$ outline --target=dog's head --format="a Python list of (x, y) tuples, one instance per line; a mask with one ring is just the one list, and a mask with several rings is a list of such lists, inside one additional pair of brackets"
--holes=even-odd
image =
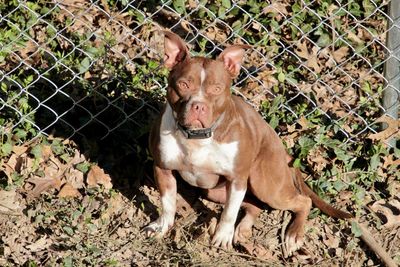
[(248, 45), (236, 45), (228, 47), (218, 56), (216, 60), (202, 57), (191, 57), (185, 42), (176, 34), (169, 32), (165, 32), (165, 38), (164, 42), (165, 52), (164, 63), (166, 67), (170, 69), (170, 73), (168, 81), (167, 99), (173, 110), (178, 123), (183, 127), (191, 130), (209, 128), (219, 119), (224, 112), (224, 110), (231, 98), (230, 90), (232, 79), (238, 75), (240, 70), (242, 58)]

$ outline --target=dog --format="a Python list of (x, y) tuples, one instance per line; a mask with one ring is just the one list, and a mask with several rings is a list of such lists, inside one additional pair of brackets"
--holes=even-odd
[[(144, 228), (147, 236), (163, 236), (173, 226), (176, 209), (177, 181), (174, 174), (178, 173), (188, 184), (205, 189), (207, 199), (225, 204), (211, 242), (215, 246), (230, 250), (234, 243), (251, 237), (253, 223), (263, 208), (258, 202), (265, 203), (275, 209), (292, 211), (295, 216), (285, 235), (284, 245), (289, 256), (303, 244), (304, 225), (313, 204), (325, 213), (336, 218), (352, 218), (349, 213), (336, 209), (323, 201), (305, 184), (300, 171), (289, 164), (291, 159), (279, 137), (255, 110), (240, 97), (232, 95), (230, 90), (232, 81), (240, 72), (242, 60), (248, 45), (234, 45), (224, 49), (215, 60), (202, 57), (191, 57), (186, 43), (176, 34), (166, 31), (164, 35), (164, 64), (170, 71), (167, 90), (167, 102), (163, 111), (151, 131), (149, 141), (150, 151), (154, 159), (154, 175), (161, 198), (162, 210), (159, 218)], [(246, 214), (235, 229), (235, 223), (241, 206)]]

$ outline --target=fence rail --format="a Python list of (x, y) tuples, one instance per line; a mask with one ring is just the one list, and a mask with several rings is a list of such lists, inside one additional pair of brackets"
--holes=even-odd
[[(397, 135), (393, 127), (398, 129), (399, 81), (399, 1), (315, 1), (311, 0), (241, 1), (220, 0), (212, 1), (146, 1), (112, 0), (90, 1), (78, 0), (56, 1), (15, 1), (0, 1), (0, 121), (2, 134), (12, 134), (22, 139), (36, 136), (41, 133), (61, 135), (68, 139), (76, 135), (94, 134), (101, 139), (112, 133), (131, 128), (134, 135), (139, 136), (148, 130), (149, 118), (158, 112), (158, 102), (162, 102), (166, 84), (166, 73), (160, 65), (162, 52), (162, 37), (158, 30), (169, 29), (181, 35), (198, 54), (214, 56), (231, 43), (247, 43), (253, 47), (247, 54), (242, 74), (234, 85), (235, 92), (243, 96), (261, 112), (268, 122), (290, 141), (295, 123), (298, 131), (315, 126), (323, 127), (344, 144), (361, 142), (369, 138), (387, 141)], [(379, 122), (386, 122), (392, 132), (379, 135)], [(390, 64), (386, 71), (384, 76), (384, 64)], [(381, 117), (385, 112), (390, 117)], [(389, 4), (393, 12), (388, 13)]]

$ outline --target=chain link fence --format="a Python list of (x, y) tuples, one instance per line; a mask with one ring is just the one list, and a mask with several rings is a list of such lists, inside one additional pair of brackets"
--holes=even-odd
[(399, 102), (400, 98), (400, 0), (167, 0), (0, 0), (0, 230), (0, 266), (115, 265), (162, 266), (171, 264), (224, 265), (282, 265), (288, 263), (308, 265), (380, 265), (379, 259), (360, 241), (361, 229), (353, 222), (334, 222), (326, 217), (318, 218), (319, 209), (312, 209), (306, 226), (307, 242), (298, 254), (285, 260), (281, 248), (289, 214), (267, 211), (261, 215), (249, 243), (241, 244), (236, 253), (211, 250), (206, 244), (211, 223), (218, 217), (220, 207), (197, 200), (199, 193), (188, 189), (183, 206), (170, 236), (161, 245), (146, 239), (142, 230), (158, 212), (159, 198), (153, 178), (153, 162), (147, 150), (149, 128), (165, 102), (168, 71), (163, 66), (163, 30), (173, 31), (186, 40), (193, 56), (215, 57), (230, 44), (250, 44), (240, 75), (233, 83), (232, 92), (245, 98), (279, 134), (294, 159), (293, 165), (301, 170), (308, 185), (328, 203), (355, 214), (359, 223), (371, 230), (373, 236), (396, 262), (400, 263), (398, 215), (400, 184)]
[[(244, 67), (233, 88), (234, 92), (246, 98), (285, 139), (289, 148), (291, 139), (299, 138), (297, 134), (310, 129), (329, 132), (329, 136), (345, 144), (364, 142), (367, 138), (388, 142), (398, 134), (399, 76), (399, 12), (391, 8), (393, 17), (389, 17), (389, 6), (400, 6), (399, 0), (357, 1), (328, 0), (324, 1), (301, 0), (258, 1), (202, 0), (146, 1), (112, 0), (20, 1), (0, 1), (0, 125), (2, 134), (11, 135), (19, 141), (43, 134), (52, 134), (70, 138), (78, 135), (105, 138), (113, 133), (128, 133), (133, 138), (138, 138), (148, 131), (151, 119), (159, 112), (166, 86), (166, 72), (160, 64), (162, 60), (162, 29), (174, 31), (187, 41), (194, 55), (216, 56), (225, 46), (235, 43), (244, 43), (252, 45), (246, 56)], [(380, 123), (384, 123), (388, 129), (380, 133)], [(390, 46), (386, 43), (388, 32), (392, 34)], [(381, 116), (388, 111), (389, 116)]]

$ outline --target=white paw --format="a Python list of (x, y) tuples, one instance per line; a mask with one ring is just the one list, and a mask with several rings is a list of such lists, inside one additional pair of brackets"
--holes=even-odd
[(285, 239), (285, 244), (288, 257), (289, 256), (291, 256), (293, 252), (294, 252), (301, 248), (304, 242), (303, 241), (303, 237), (301, 236), (286, 234)]
[(161, 217), (154, 221), (152, 222), (143, 229), (147, 237), (159, 237), (159, 238), (163, 237), (172, 226), (173, 225), (173, 221), (169, 222)]
[(232, 244), (234, 233), (234, 224), (224, 223), (220, 223), (217, 227), (215, 234), (212, 240), (212, 245), (216, 247), (220, 247), (227, 250), (232, 249)]

